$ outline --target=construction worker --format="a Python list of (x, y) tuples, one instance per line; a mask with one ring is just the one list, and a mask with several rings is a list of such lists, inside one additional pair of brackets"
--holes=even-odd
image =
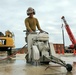
[(12, 33), (12, 31), (11, 33), (8, 29), (6, 32), (5, 30), (5, 36), (8, 37), (12, 37), (13, 36)]
[[(27, 13), (28, 17), (24, 20), (27, 32), (31, 32), (29, 33), (37, 31), (36, 30), (36, 26), (40, 32), (43, 32), (43, 30), (41, 29), (38, 21), (37, 18), (34, 17), (35, 13), (35, 10), (31, 7), (30, 6), (27, 10)], [(27, 43), (27, 37), (28, 33), (26, 33), (26, 37), (25, 40)]]
[[(37, 18), (34, 17), (35, 13), (35, 10), (31, 7), (29, 7), (26, 12), (27, 12), (28, 17), (24, 20), (27, 32), (30, 32), (31, 33), (36, 31), (36, 26), (40, 32), (43, 32), (43, 30), (41, 29), (38, 21)], [(26, 33), (25, 41), (27, 42), (27, 39), (28, 33)], [(28, 54), (26, 55), (26, 59), (27, 61), (25, 62), (28, 62)]]
[(28, 32), (32, 32), (36, 31), (36, 26), (40, 32), (44, 31), (41, 29), (38, 21), (37, 18), (36, 18), (32, 15), (35, 15), (35, 10), (31, 7), (30, 6), (27, 10), (27, 15), (29, 16), (25, 19), (25, 23), (26, 29)]

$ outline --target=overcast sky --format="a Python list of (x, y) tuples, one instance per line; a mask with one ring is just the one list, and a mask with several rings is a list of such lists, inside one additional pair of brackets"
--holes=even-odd
[[(55, 43), (63, 43), (62, 38), (63, 40), (62, 35), (62, 31), (61, 27), (63, 22), (61, 19), (62, 16), (65, 16), (66, 19), (75, 37), (76, 37), (76, 12), (75, 8), (76, 10), (76, 0), (0, 0), (0, 31), (4, 32), (3, 33), (7, 30), (8, 30), (12, 31), (15, 35), (15, 46), (18, 47), (23, 47), (21, 46), (25, 45), (25, 33), (22, 31), (26, 29), (25, 27), (24, 20), (27, 16), (26, 13), (27, 8), (29, 7), (33, 7), (35, 9), (36, 13), (35, 17), (39, 20), (40, 25), (43, 30), (48, 32), (49, 34), (50, 40), (48, 41)], [(64, 27), (65, 39), (66, 45), (70, 45), (71, 43), (71, 41), (70, 41), (65, 29)]]

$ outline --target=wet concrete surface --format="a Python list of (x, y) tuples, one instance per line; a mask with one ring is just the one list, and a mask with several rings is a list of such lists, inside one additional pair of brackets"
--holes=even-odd
[[(57, 65), (57, 66), (53, 64), (50, 64), (50, 66), (47, 70), (46, 68), (49, 66), (47, 65), (43, 65), (37, 66), (29, 64), (27, 64), (25, 58), (24, 59), (23, 55), (19, 54), (20, 55), (16, 55), (16, 57), (9, 59), (1, 60), (0, 61), (0, 75), (76, 75), (76, 62), (72, 60), (74, 59), (75, 61), (76, 57), (71, 57), (71, 60), (70, 57), (66, 58), (67, 57), (62, 57), (63, 60), (67, 60), (65, 59), (69, 60), (67, 62), (71, 63), (73, 67), (73, 70), (71, 72), (67, 72), (67, 71), (64, 67)], [(2, 56), (1, 55), (0, 60), (1, 58), (2, 57), (3, 58), (5, 56)]]

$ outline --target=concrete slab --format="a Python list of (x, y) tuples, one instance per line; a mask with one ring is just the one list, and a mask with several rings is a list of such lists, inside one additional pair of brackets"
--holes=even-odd
[(46, 67), (47, 69), (48, 65), (36, 66), (28, 64), (26, 64), (26, 60), (22, 58), (25, 58), (23, 56), (25, 55), (16, 55), (16, 58), (7, 60), (8, 59), (0, 61), (0, 75), (76, 75), (76, 64), (74, 60), (74, 63), (73, 60), (74, 59), (75, 61), (76, 58), (76, 57), (70, 57), (72, 58), (67, 57), (69, 58), (63, 57), (61, 58), (67, 62), (68, 59), (69, 63), (72, 62), (73, 62), (73, 63), (72, 64), (73, 68), (72, 72), (67, 72), (65, 68), (61, 66), (53, 65), (55, 64), (50, 64), (50, 66), (47, 70)]

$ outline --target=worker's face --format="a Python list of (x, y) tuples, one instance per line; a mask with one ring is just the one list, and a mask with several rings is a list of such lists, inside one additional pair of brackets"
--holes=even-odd
[(31, 13), (30, 12), (29, 17), (33, 17), (33, 13)]

